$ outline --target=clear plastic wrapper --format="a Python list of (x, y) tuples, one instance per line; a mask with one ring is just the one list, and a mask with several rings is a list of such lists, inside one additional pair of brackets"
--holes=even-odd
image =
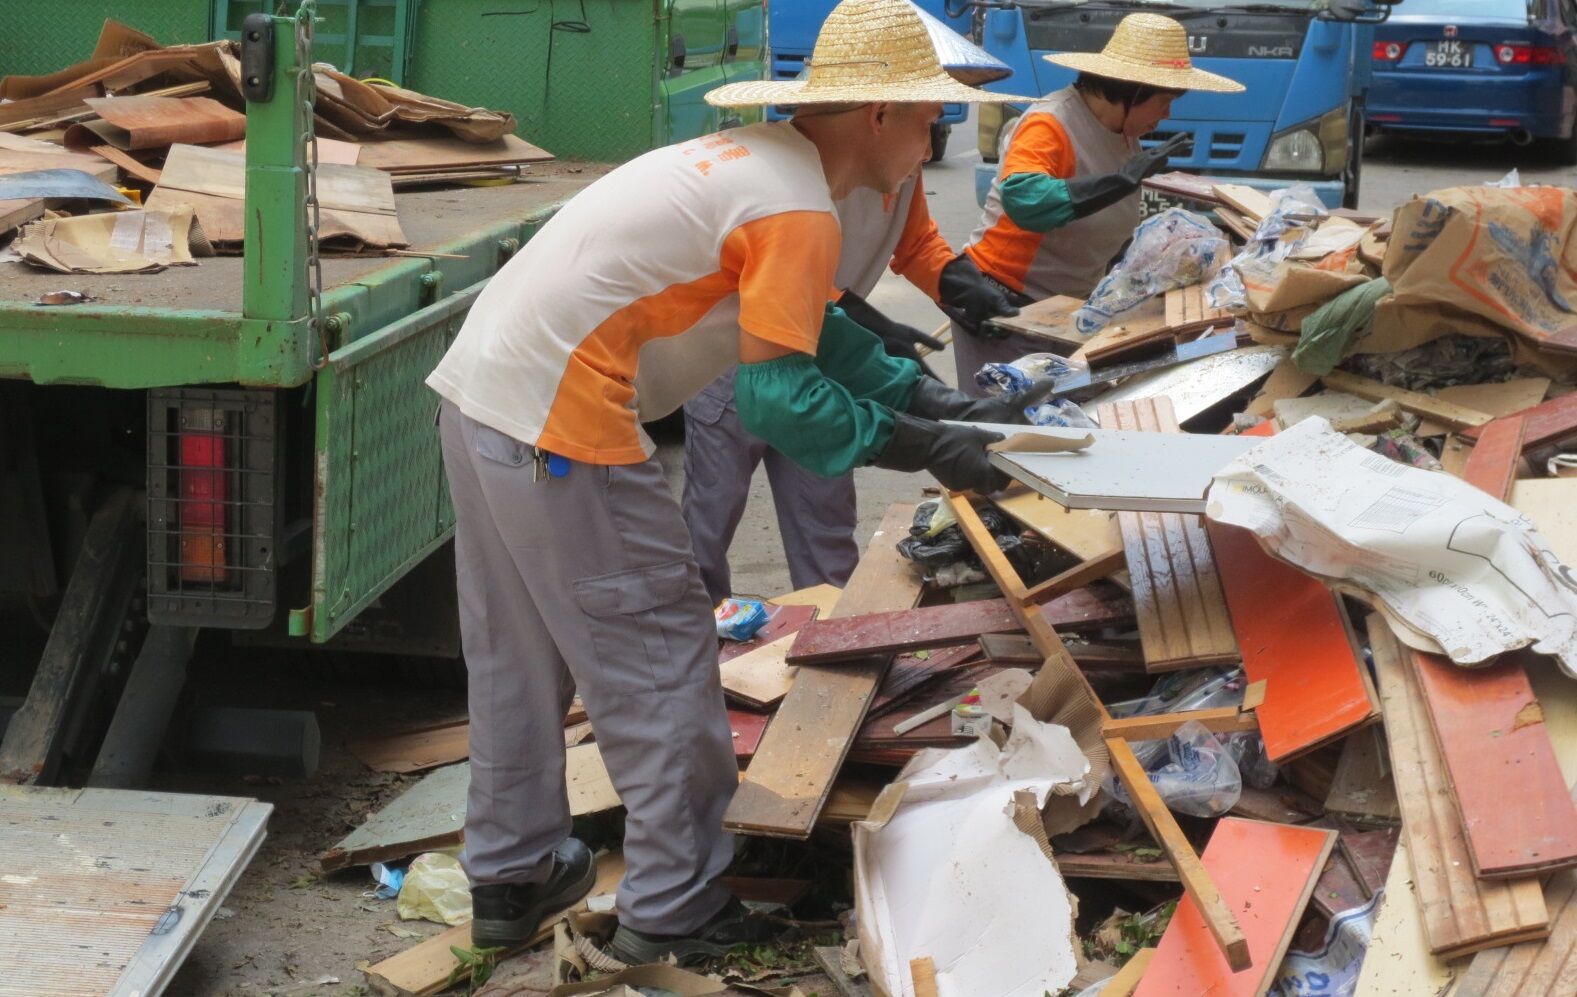
[(1310, 224), (1329, 215), (1315, 190), (1305, 184), (1296, 185), (1276, 190), (1271, 195), (1271, 211), (1258, 225), (1255, 235), (1235, 257), (1215, 274), (1206, 287), (1205, 298), (1212, 307), (1240, 311), (1248, 306), (1242, 273), (1248, 271), (1270, 274), (1276, 266), (1299, 248), (1312, 228)]
[(1116, 316), (1169, 289), (1185, 287), (1211, 280), (1229, 260), (1229, 246), (1221, 232), (1203, 216), (1176, 207), (1147, 218), (1139, 225), (1124, 257), (1094, 289), (1084, 306), (1074, 313), (1075, 326), (1082, 334), (1092, 334), (1107, 326)]
[[(1241, 796), (1242, 777), (1232, 753), (1219, 738), (1197, 721), (1191, 721), (1179, 727), (1167, 740), (1157, 742), (1165, 753), (1165, 761), (1146, 768), (1151, 783), (1170, 809), (1180, 813), (1203, 818), (1220, 816), (1235, 806)], [(1120, 802), (1132, 806), (1125, 788), (1109, 774), (1107, 790)]]

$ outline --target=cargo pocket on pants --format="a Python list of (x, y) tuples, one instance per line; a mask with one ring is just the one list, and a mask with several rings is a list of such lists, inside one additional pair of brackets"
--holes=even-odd
[(692, 582), (690, 561), (677, 561), (577, 580), (573, 584), (574, 597), (585, 618), (601, 679), (611, 689), (635, 692), (673, 689), (699, 676), (690, 675), (690, 650), (698, 635), (689, 631), (698, 627), (705, 629), (710, 621), (687, 611), (683, 603)]

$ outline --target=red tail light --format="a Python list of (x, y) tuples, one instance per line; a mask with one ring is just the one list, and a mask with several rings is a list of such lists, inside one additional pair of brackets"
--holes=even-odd
[(1543, 46), (1533, 46), (1520, 44), (1504, 43), (1495, 47), (1495, 55), (1497, 62), (1503, 65), (1561, 65), (1564, 60), (1561, 52), (1558, 48)]
[(179, 520), (180, 574), (184, 581), (223, 583), (228, 579), (225, 543), (229, 485), (226, 463), (226, 442), (222, 433), (184, 431), (179, 438), (179, 465), (177, 474)]
[(1373, 60), (1379, 62), (1397, 62), (1402, 58), (1407, 49), (1407, 43), (1391, 41), (1376, 41), (1373, 46), (1372, 55)]

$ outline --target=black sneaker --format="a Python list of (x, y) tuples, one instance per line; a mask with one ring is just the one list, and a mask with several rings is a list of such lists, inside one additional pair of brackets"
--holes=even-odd
[(592, 852), (581, 840), (570, 837), (554, 850), (552, 870), (546, 882), (534, 884), (505, 884), (474, 886), (471, 891), (473, 909), (472, 940), (475, 948), (515, 948), (527, 942), (537, 931), (544, 917), (571, 905), (586, 895), (595, 882), (595, 866)]
[(724, 954), (734, 946), (772, 941), (784, 934), (789, 927), (777, 919), (752, 911), (736, 898), (731, 898), (721, 910), (692, 933), (681, 935), (650, 934), (619, 925), (605, 953), (630, 966), (664, 961), (671, 957), (680, 965), (687, 965)]

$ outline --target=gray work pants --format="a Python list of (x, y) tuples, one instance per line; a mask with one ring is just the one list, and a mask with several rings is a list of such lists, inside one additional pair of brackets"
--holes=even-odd
[(1046, 341), (1014, 334), (1000, 340), (987, 339), (967, 332), (955, 321), (951, 327), (952, 333), (951, 349), (954, 353), (959, 390), (973, 397), (986, 397), (988, 393), (976, 384), (975, 375), (986, 363), (1011, 363), (1028, 354), (1048, 352)]
[(717, 880), (732, 859), (734, 838), (722, 828), (722, 816), (737, 786), (737, 766), (719, 678), (715, 627), (681, 517), (656, 460), (614, 467), (571, 462), (567, 477), (534, 479), (534, 448), (476, 422), (445, 401), (440, 421), (445, 464), (456, 513), (456, 557), (462, 639), (469, 676), (471, 782), (467, 802), (464, 864), (473, 884), (542, 882), (551, 873), (551, 853), (570, 833), (562, 720), (578, 688), (610, 776), (627, 810), (624, 849), (627, 872), (616, 897), (621, 922), (641, 931), (688, 933), (718, 911), (729, 897)]
[(757, 466), (765, 463), (792, 585), (796, 589), (827, 583), (843, 587), (860, 556), (854, 534), (858, 519), (853, 473), (829, 479), (805, 470), (741, 426), (734, 398), (732, 371), (710, 385), (684, 406), (685, 424), (684, 482), (682, 509), (706, 591), (714, 605), (732, 594), (728, 552), (748, 500), (752, 476)]

